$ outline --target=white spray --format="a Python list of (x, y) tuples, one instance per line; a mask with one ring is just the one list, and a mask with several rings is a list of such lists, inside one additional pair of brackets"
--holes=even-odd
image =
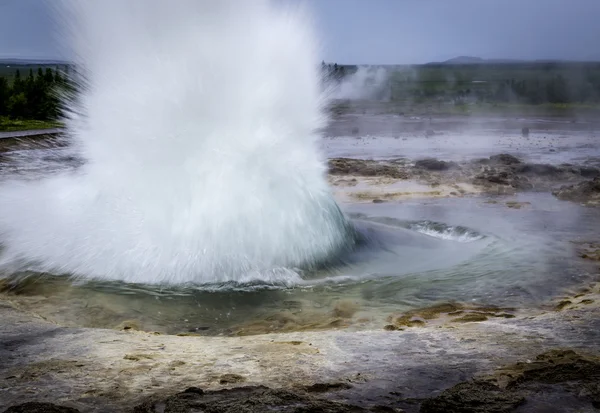
[(332, 96), (335, 99), (364, 100), (386, 100), (390, 98), (389, 71), (382, 67), (359, 66), (356, 72), (346, 77), (333, 89)]
[(0, 237), (4, 264), (35, 263), (39, 270), (140, 283), (203, 283), (258, 280), (285, 282), (298, 276), (289, 269), (315, 265), (352, 244), (349, 226), (329, 193), (315, 131), (324, 125), (316, 44), (306, 14), (276, 10), (268, 0), (239, 1), (235, 0), (114, 0), (90, 1), (70, 0), (59, 3), (69, 31), (66, 39), (86, 77), (86, 87), (72, 111), (77, 114), (67, 119), (68, 133), (86, 162), (80, 170), (38, 181), (12, 181), (0, 186)]

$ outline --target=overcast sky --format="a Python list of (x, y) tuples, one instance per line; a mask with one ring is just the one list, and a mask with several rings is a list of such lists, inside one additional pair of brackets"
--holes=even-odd
[[(319, 32), (323, 45), (323, 60), (351, 64), (387, 64), (420, 63), (443, 60), (461, 55), (488, 58), (600, 60), (600, 0), (308, 0), (318, 23)], [(49, 58), (61, 58), (53, 35), (52, 20), (43, 0), (0, 0), (0, 57)]]

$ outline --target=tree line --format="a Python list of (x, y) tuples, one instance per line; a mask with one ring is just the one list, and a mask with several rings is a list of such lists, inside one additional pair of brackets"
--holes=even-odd
[(324, 81), (340, 80), (347, 76), (356, 72), (356, 66), (349, 66), (339, 65), (336, 63), (331, 64), (327, 64), (323, 61), (321, 65), (322, 76)]
[(11, 119), (44, 120), (56, 120), (60, 114), (60, 94), (69, 88), (68, 74), (48, 67), (44, 69), (40, 67), (35, 73), (32, 68), (27, 75), (23, 76), (20, 70), (16, 70), (11, 82), (8, 77), (0, 77), (0, 117), (7, 117)]

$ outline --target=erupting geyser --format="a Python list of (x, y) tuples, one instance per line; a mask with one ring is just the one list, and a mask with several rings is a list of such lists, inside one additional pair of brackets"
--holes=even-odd
[(202, 283), (255, 280), (284, 282), (297, 275), (290, 269), (317, 265), (353, 245), (353, 231), (331, 196), (319, 152), (317, 131), (324, 123), (316, 44), (305, 13), (284, 11), (265, 0), (240, 1), (236, 0), (116, 0), (88, 1), (73, 0), (60, 2), (59, 11), (68, 29), (63, 36), (86, 80), (76, 103), (70, 103), (66, 132), (85, 163), (80, 169), (36, 181), (6, 181), (0, 188), (0, 241), (3, 245), (2, 264), (20, 269), (33, 264), (40, 271), (143, 283)]

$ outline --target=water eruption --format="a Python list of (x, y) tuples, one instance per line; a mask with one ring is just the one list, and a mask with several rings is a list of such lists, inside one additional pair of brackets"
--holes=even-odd
[(55, 7), (64, 29), (60, 38), (74, 58), (82, 78), (79, 82), (81, 93), (66, 105), (66, 136), (85, 163), (81, 168), (33, 181), (10, 180), (2, 184), (0, 195), (0, 235), (3, 245), (0, 264), (14, 270), (35, 266), (37, 271), (139, 283), (215, 283), (229, 281), (291, 282), (299, 278), (297, 268), (311, 268), (354, 246), (353, 230), (332, 198), (324, 175), (326, 170), (318, 148), (318, 131), (326, 121), (322, 110), (325, 103), (320, 89), (317, 46), (307, 12), (284, 10), (265, 0), (246, 2), (230, 0), (180, 0), (174, 4), (161, 0), (112, 0), (97, 2), (62, 1)]

